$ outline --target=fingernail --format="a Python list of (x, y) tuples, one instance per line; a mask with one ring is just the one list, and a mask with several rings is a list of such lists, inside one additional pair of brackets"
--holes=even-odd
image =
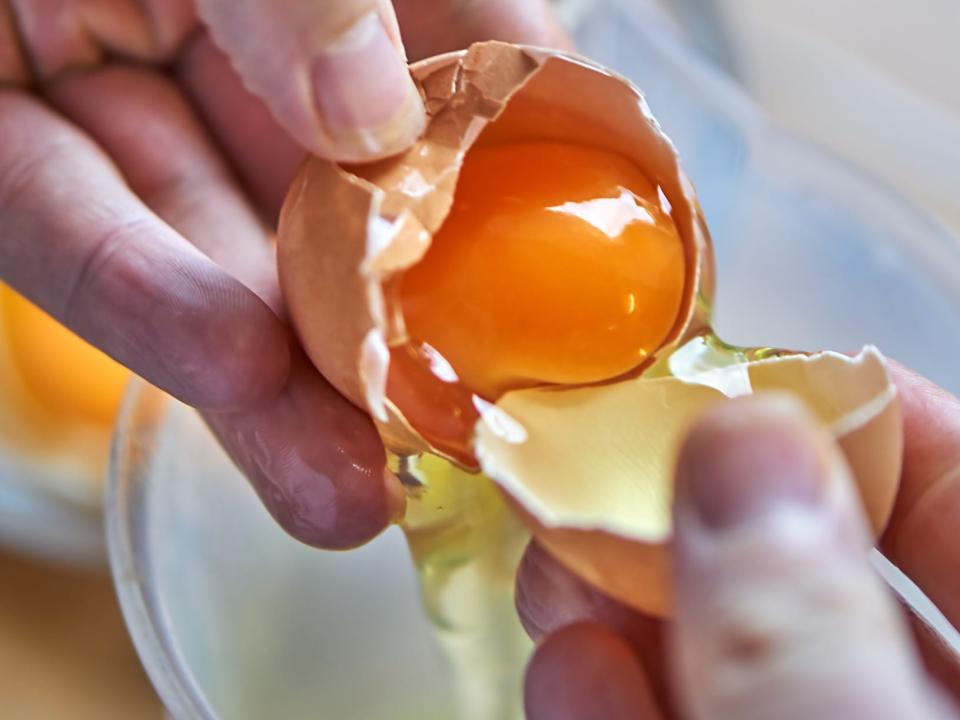
[(425, 122), (423, 105), (404, 60), (392, 42), (384, 25), (376, 11), (365, 15), (323, 49), (314, 61), (312, 70), (315, 101), (328, 133), (344, 160), (364, 160), (400, 152), (415, 141)]
[(732, 401), (712, 411), (697, 424), (688, 437), (681, 452), (677, 470), (678, 503), (688, 506), (708, 529), (721, 530), (751, 523), (786, 507), (816, 508), (823, 500), (829, 464), (825, 449), (808, 411), (795, 399), (789, 396), (770, 395)]

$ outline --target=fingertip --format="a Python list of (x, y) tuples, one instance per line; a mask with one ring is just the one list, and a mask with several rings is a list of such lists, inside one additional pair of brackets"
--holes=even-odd
[(676, 468), (672, 567), (678, 616), (694, 614), (709, 620), (711, 607), (718, 597), (751, 599), (751, 589), (767, 585), (771, 577), (784, 574), (790, 582), (776, 589), (783, 592), (800, 578), (788, 574), (789, 566), (810, 563), (826, 548), (832, 549), (838, 562), (864, 562), (867, 547), (862, 519), (842, 456), (830, 439), (812, 421), (809, 411), (797, 400), (787, 394), (766, 394), (724, 402), (707, 412), (694, 425), (681, 445)]
[(515, 604), (521, 624), (532, 640), (538, 641), (552, 630), (558, 628), (562, 623), (558, 621), (558, 617), (564, 615), (572, 600), (566, 590), (566, 576), (561, 567), (543, 549), (536, 541), (532, 540), (525, 549), (517, 573), (515, 595)]
[(311, 75), (315, 102), (322, 127), (318, 140), (313, 143), (311, 149), (339, 161), (360, 162), (378, 159), (399, 153), (414, 143), (425, 126), (425, 111), (422, 100), (409, 72), (404, 56), (399, 52), (379, 11), (370, 11), (325, 44), (312, 60)]
[(248, 478), (273, 518), (292, 537), (310, 546), (334, 550), (346, 549), (362, 545), (380, 534), (401, 513), (402, 490), (395, 487), (400, 483), (387, 472), (385, 453), (371, 419), (337, 393), (298, 353), (293, 353), (289, 380), (278, 396), (262, 405), (234, 413), (207, 413), (206, 418), (219, 440)]
[(327, 158), (345, 162), (363, 162), (395, 155), (411, 146), (425, 125), (425, 111), (420, 94), (409, 72), (404, 54), (398, 47), (392, 11), (381, 1), (287, 4), (281, 13), (266, 4), (248, 3), (237, 9), (236, 3), (219, 0), (200, 0), (199, 6), (214, 40), (230, 57), (231, 63), (248, 88), (263, 99), (280, 125), (305, 149)]
[(537, 541), (531, 541), (524, 553), (517, 573), (515, 601), (521, 622), (532, 639), (536, 641), (561, 627), (578, 621), (593, 620), (600, 621), (622, 632), (630, 631), (634, 620), (641, 618), (606, 596), (600, 591), (579, 578), (555, 559)]
[(389, 491), (378, 489), (375, 474), (342, 465), (330, 470), (336, 477), (315, 468), (294, 468), (276, 471), (264, 482), (255, 478), (254, 486), (272, 516), (286, 533), (303, 544), (319, 549), (337, 551), (355, 549), (373, 540), (392, 524), (396, 518), (396, 506)]
[(536, 649), (528, 666), (524, 684), (524, 704), (527, 720), (652, 720), (663, 717), (654, 699), (641, 663), (626, 641), (600, 623), (582, 622), (564, 627), (546, 638)]
[(815, 507), (824, 494), (836, 453), (824, 440), (811, 415), (799, 400), (788, 394), (768, 393), (723, 403), (705, 413), (689, 432), (682, 445), (677, 464), (676, 512), (682, 530), (684, 515), (694, 515), (706, 526), (718, 530), (751, 522), (781, 506), (791, 505)]
[(867, 540), (862, 515), (844, 462), (833, 442), (795, 401), (755, 397), (725, 403), (706, 415), (691, 432), (678, 461), (674, 561), (676, 622), (671, 625), (676, 697), (693, 717), (745, 717), (757, 708), (777, 707), (782, 718), (831, 717), (905, 718), (904, 709), (925, 704), (912, 667), (913, 659), (890, 599), (866, 562)]
[(301, 436), (291, 441), (275, 466), (265, 475), (255, 476), (254, 484), (275, 519), (288, 534), (306, 545), (327, 550), (345, 550), (361, 546), (381, 534), (397, 518), (399, 501), (388, 479), (384, 457), (375, 432), (367, 433), (362, 423), (345, 416), (343, 420), (340, 440), (320, 452), (303, 446), (311, 441)]

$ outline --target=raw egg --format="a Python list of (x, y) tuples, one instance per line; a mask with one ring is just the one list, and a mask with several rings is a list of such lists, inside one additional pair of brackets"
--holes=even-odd
[[(398, 277), (399, 308), (409, 340), (394, 349), (387, 392), (410, 423), (432, 444), (467, 462), (474, 424), (478, 416), (471, 397), (493, 402), (509, 390), (547, 385), (590, 383), (612, 378), (640, 367), (661, 345), (673, 326), (682, 305), (685, 281), (685, 249), (669, 214), (662, 208), (656, 189), (633, 162), (606, 150), (558, 142), (522, 142), (477, 148), (467, 155), (462, 167), (452, 208), (422, 260)], [(437, 402), (437, 378), (446, 384), (446, 401)], [(459, 423), (444, 422), (454, 416)]]
[(681, 305), (684, 286), (684, 248), (670, 217), (661, 207), (655, 189), (634, 164), (606, 150), (555, 142), (528, 142), (475, 149), (464, 161), (452, 209), (423, 259), (400, 277), (400, 308), (411, 340), (431, 347), (454, 366), (461, 381), (486, 398), (498, 397), (508, 390), (545, 384), (575, 384), (604, 380), (634, 369), (659, 347), (671, 329)]
[(876, 531), (886, 523), (898, 482), (901, 452), (899, 409), (883, 356), (870, 347), (854, 358), (831, 353), (797, 354), (734, 348), (720, 341), (709, 327), (714, 283), (709, 236), (693, 189), (672, 145), (655, 121), (641, 93), (626, 80), (587, 60), (557, 52), (498, 43), (481, 43), (413, 66), (430, 117), (422, 138), (402, 156), (364, 166), (342, 166), (314, 157), (303, 166), (284, 204), (278, 242), (279, 273), (294, 325), (312, 362), (341, 392), (371, 413), (390, 452), (409, 459), (428, 452), (493, 479), (540, 542), (565, 565), (623, 602), (655, 615), (670, 613), (668, 557), (673, 460), (684, 430), (699, 412), (728, 396), (784, 389), (805, 398), (845, 453)]

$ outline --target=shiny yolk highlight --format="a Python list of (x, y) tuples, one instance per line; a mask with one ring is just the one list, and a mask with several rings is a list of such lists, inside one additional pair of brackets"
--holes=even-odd
[[(392, 382), (387, 392), (416, 427), (431, 440), (432, 425), (471, 425), (476, 415), (463, 407), (461, 420), (438, 418), (441, 405), (462, 405), (464, 390), (491, 401), (510, 389), (547, 384), (572, 384), (602, 381), (634, 369), (659, 348), (675, 324), (683, 300), (686, 274), (684, 247), (669, 214), (662, 206), (658, 191), (638, 167), (624, 157), (605, 150), (555, 142), (530, 142), (471, 149), (466, 157), (458, 182), (453, 208), (424, 258), (401, 277), (398, 298), (411, 343), (394, 351), (395, 374), (404, 373), (408, 382)], [(454, 388), (426, 390), (426, 384), (439, 380)]]
[(20, 375), (31, 395), (45, 408), (64, 420), (79, 421), (109, 426), (114, 420), (129, 373), (125, 368), (69, 331), (48, 315), (8, 287), (0, 284), (0, 311), (3, 315), (1, 325), (6, 331), (6, 338), (0, 340), (7, 343)]

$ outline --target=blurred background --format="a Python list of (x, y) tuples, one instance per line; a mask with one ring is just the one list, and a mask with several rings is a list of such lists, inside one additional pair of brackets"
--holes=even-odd
[[(721, 266), (721, 327), (744, 343), (761, 334), (766, 342), (831, 344), (880, 341), (954, 391), (960, 381), (952, 371), (960, 309), (948, 287), (960, 288), (960, 83), (956, 82), (960, 59), (960, 6), (953, 0), (872, 1), (867, 0), (559, 0), (558, 8), (587, 53), (620, 69), (650, 91), (653, 108), (685, 157), (713, 227)], [(102, 503), (111, 428), (127, 378), (126, 372), (82, 343), (6, 288), (0, 290), (0, 716), (7, 718), (159, 718), (163, 712), (124, 627), (106, 562)], [(774, 272), (770, 286), (823, 297), (846, 308), (836, 317), (792, 315), (789, 304), (768, 303), (767, 314), (751, 309), (757, 298), (738, 289), (737, 282), (763, 284), (761, 240), (775, 235), (810, 243), (807, 264), (791, 256), (788, 242), (768, 260), (793, 268)], [(775, 193), (761, 180), (791, 176), (817, 178), (818, 196), (789, 183)], [(811, 229), (802, 227), (805, 210), (792, 204), (810, 203)], [(871, 249), (870, 236), (886, 237)]]
[(960, 51), (953, 39), (960, 30), (960, 6), (950, 0), (915, 0), (909, 2), (871, 2), (867, 0), (660, 0), (699, 48), (742, 85), (781, 127), (819, 144), (879, 178), (960, 232), (960, 212), (957, 185), (960, 163), (960, 84), (956, 80)]

